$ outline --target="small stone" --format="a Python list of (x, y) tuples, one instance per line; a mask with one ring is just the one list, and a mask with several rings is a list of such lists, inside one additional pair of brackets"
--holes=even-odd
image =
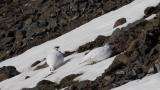
[(25, 79), (31, 78), (30, 77), (30, 76), (26, 76)]

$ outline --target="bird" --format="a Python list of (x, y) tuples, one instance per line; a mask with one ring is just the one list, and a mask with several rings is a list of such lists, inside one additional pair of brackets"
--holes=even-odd
[(98, 62), (103, 60), (107, 58), (111, 55), (111, 50), (109, 44), (105, 44), (104, 46), (96, 48), (92, 50), (82, 58), (82, 60), (83, 58), (82, 63), (87, 62), (87, 63)]
[(50, 73), (54, 73), (52, 72), (58, 67), (63, 64), (64, 60), (64, 57), (62, 52), (60, 51), (59, 50), (59, 46), (55, 46), (53, 50), (52, 49), (51, 53), (48, 54), (46, 58), (46, 61), (50, 69)]

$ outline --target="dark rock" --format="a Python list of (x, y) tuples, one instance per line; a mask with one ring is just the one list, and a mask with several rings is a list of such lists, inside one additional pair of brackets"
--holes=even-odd
[[(159, 60), (160, 56), (159, 58), (160, 50), (160, 45), (159, 44), (157, 45), (152, 49), (147, 58), (150, 59), (146, 62), (146, 66), (148, 66), (148, 70), (147, 68), (148, 71), (148, 74), (152, 74), (157, 73), (160, 71), (160, 58)], [(155, 60), (155, 61), (154, 62), (154, 60)], [(152, 63), (152, 64), (151, 65), (151, 63)]]
[(35, 87), (31, 88), (24, 88), (21, 90), (57, 90), (58, 86), (59, 85), (55, 83), (47, 80), (43, 80), (39, 82)]
[(112, 53), (113, 56), (125, 50), (127, 47), (126, 41), (128, 40), (128, 33), (125, 33), (125, 31), (120, 29), (116, 29), (111, 36), (109, 40), (109, 45), (110, 43), (113, 52)]
[(62, 88), (70, 86), (78, 81), (72, 81), (77, 77), (81, 75), (82, 74), (72, 74), (70, 75), (69, 75), (65, 77), (60, 81), (60, 85)]
[[(119, 29), (116, 29), (111, 36), (109, 40), (109, 43), (111, 47), (113, 52), (112, 53), (113, 56), (122, 52), (128, 48), (128, 50), (133, 48), (137, 46), (139, 46), (135, 44), (137, 44), (141, 43), (145, 40), (142, 40), (142, 38), (145, 38), (145, 32), (144, 32), (141, 30), (139, 29), (144, 28), (147, 30), (148, 30), (150, 26), (151, 29), (153, 29), (153, 25), (149, 22), (146, 21), (142, 19), (143, 20), (139, 20), (133, 23), (128, 25), (127, 27)], [(141, 38), (141, 39), (137, 39), (140, 38)], [(145, 28), (146, 27), (148, 28)]]
[(144, 12), (145, 16), (143, 17), (145, 18), (153, 14), (157, 14), (155, 13), (159, 12), (160, 8), (160, 4), (155, 7), (151, 6), (152, 7), (147, 7)]
[(92, 82), (88, 80), (84, 81), (82, 81), (78, 83), (74, 83), (72, 86), (66, 88), (65, 90), (99, 90), (95, 87), (90, 86), (93, 84), (91, 84)]
[(37, 61), (35, 62), (30, 66), (33, 67), (39, 64), (40, 62), (41, 64), (41, 61)]
[(64, 56), (65, 57), (70, 55), (74, 53), (76, 51), (65, 51)]
[(1, 80), (0, 81), (10, 78), (11, 78), (21, 73), (17, 71), (15, 67), (11, 66), (2, 66), (4, 67), (0, 68), (0, 72)]
[(127, 22), (126, 19), (127, 18), (122, 18), (118, 19), (115, 23), (113, 27), (115, 28), (116, 27), (122, 25)]
[(156, 8), (157, 7), (149, 7), (147, 8), (146, 8), (144, 12), (146, 16), (150, 16), (151, 15), (155, 12)]
[(26, 76), (25, 79), (31, 78), (30, 77), (30, 76)]
[(9, 78), (5, 73), (0, 73), (0, 82)]
[(94, 41), (87, 43), (83, 45), (78, 48), (77, 52), (80, 52), (78, 53), (83, 52), (88, 50), (92, 50), (94, 48), (102, 46), (106, 43), (107, 43), (108, 39), (109, 41), (109, 35), (108, 37), (104, 36), (98, 36)]

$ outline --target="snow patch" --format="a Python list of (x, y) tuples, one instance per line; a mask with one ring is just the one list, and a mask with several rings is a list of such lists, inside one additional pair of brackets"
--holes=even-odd
[(148, 21), (154, 18), (155, 16), (156, 18), (156, 14), (152, 14), (152, 15), (146, 18), (145, 20), (149, 20)]
[(160, 73), (155, 74), (150, 76), (147, 76), (144, 78), (140, 80), (141, 79), (133, 81), (132, 81), (126, 84), (116, 88), (112, 89), (113, 90), (160, 90), (160, 84), (159, 86), (160, 80)]

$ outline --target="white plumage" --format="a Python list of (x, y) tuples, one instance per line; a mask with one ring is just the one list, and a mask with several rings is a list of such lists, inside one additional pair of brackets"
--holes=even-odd
[(103, 60), (107, 58), (111, 55), (111, 51), (109, 46), (110, 45), (106, 44), (104, 46), (96, 48), (92, 50), (86, 55), (84, 56), (82, 64), (84, 62), (90, 63), (93, 62), (97, 62)]
[(47, 54), (46, 61), (50, 68), (51, 73), (52, 72), (58, 67), (63, 64), (64, 60), (64, 58), (63, 53), (60, 52), (56, 46), (53, 51), (49, 54), (48, 55)]

